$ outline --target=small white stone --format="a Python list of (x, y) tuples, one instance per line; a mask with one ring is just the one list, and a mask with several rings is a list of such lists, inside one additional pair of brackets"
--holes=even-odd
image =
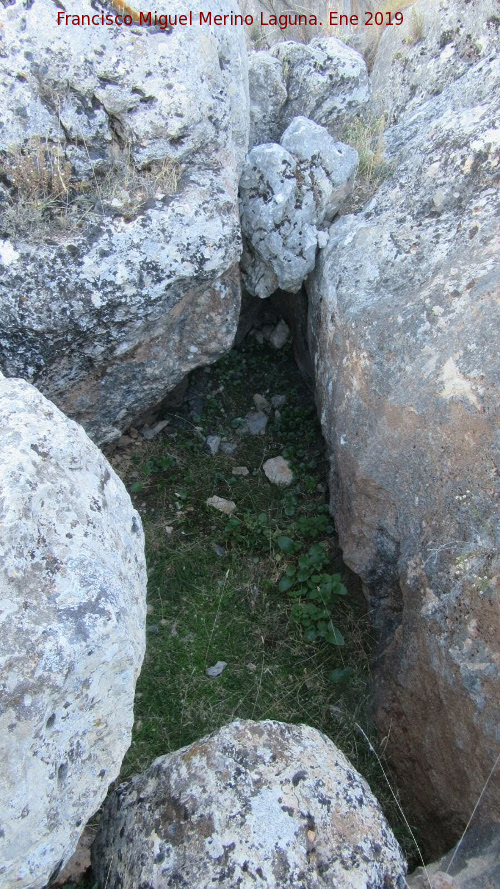
[(270, 341), (273, 346), (277, 349), (281, 349), (285, 344), (289, 338), (290, 334), (290, 330), (288, 326), (285, 321), (281, 319), (276, 326), (272, 333), (270, 337)]
[(215, 665), (208, 667), (205, 671), (206, 675), (211, 678), (215, 678), (222, 674), (227, 666), (227, 662), (221, 661), (217, 661)]
[(288, 461), (281, 456), (268, 459), (263, 466), (264, 473), (271, 483), (281, 486), (289, 486), (293, 480), (293, 474)]
[(236, 504), (233, 502), (217, 496), (213, 496), (207, 499), (206, 504), (230, 516), (236, 509)]

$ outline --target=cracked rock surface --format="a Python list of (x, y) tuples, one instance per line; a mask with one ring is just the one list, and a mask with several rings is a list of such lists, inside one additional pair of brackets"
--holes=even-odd
[[(385, 133), (387, 158), (394, 170), (360, 214), (342, 217), (330, 230), (330, 237), (308, 282), (310, 339), (316, 373), (316, 395), (331, 465), (331, 504), (346, 562), (363, 580), (379, 642), (375, 679), (377, 720), (381, 736), (389, 735), (386, 753), (397, 771), (405, 805), (420, 821), (429, 853), (438, 854), (457, 841), (480, 795), (497, 756), (500, 715), (500, 631), (498, 541), (499, 418), (498, 299), (500, 285), (499, 164), (500, 63), (497, 58), (479, 62), (436, 97), (421, 104)], [(478, 821), (499, 818), (498, 776), (492, 779), (482, 798)]]
[[(147, 27), (85, 27), (57, 25), (57, 10), (51, 0), (37, 0), (27, 8), (18, 0), (2, 11), (2, 53), (0, 57), (0, 84), (4, 98), (0, 146), (10, 179), (0, 195), (0, 366), (6, 375), (25, 377), (81, 424), (98, 444), (115, 439), (141, 414), (159, 402), (194, 367), (214, 361), (232, 345), (239, 312), (240, 292), (237, 268), (241, 247), (237, 197), (238, 180), (248, 142), (247, 58), (242, 31), (229, 27), (174, 28), (170, 33)], [(99, 213), (82, 214), (77, 224), (55, 227), (47, 223), (44, 232), (12, 233), (1, 214), (14, 195), (24, 157), (39, 144), (51, 163), (71, 179), (64, 184), (69, 194), (100, 195), (124, 166), (145, 179), (164, 164), (176, 164), (177, 190), (171, 195), (158, 185), (147, 198), (132, 200), (117, 187), (114, 200), (99, 202)], [(90, 1), (67, 0), (67, 14), (96, 14)], [(172, 0), (169, 13), (184, 12), (181, 0)], [(228, 12), (229, 4), (219, 0), (212, 12)], [(140, 9), (154, 12), (155, 4), (147, 0)], [(205, 9), (201, 0), (196, 0), (193, 10)]]
[(358, 52), (335, 37), (314, 38), (309, 44), (286, 41), (276, 44), (270, 52), (262, 51), (250, 54), (249, 65), (250, 101), (250, 147), (268, 142), (278, 142), (283, 132), (295, 117), (303, 116), (326, 128), (335, 137), (344, 126), (367, 106), (371, 93), (368, 75), (364, 59)]
[(280, 144), (266, 144), (253, 148), (247, 157), (240, 183), (240, 208), (244, 247), (241, 265), (243, 280), (248, 291), (255, 296), (266, 298), (280, 288), (293, 294), (299, 291), (305, 278), (314, 269), (318, 246), (324, 246), (327, 239), (326, 228), (351, 190), (358, 163), (358, 155), (355, 149), (334, 140), (324, 128), (303, 117), (296, 117), (283, 133)]
[(181, 887), (241, 889), (264, 885), (270, 889), (335, 889), (381, 889), (404, 886), (405, 865), (400, 849), (368, 785), (331, 741), (315, 729), (276, 722), (237, 721), (181, 750), (156, 760), (147, 771), (121, 786), (108, 798), (93, 849), (93, 864), (97, 878), (110, 889)]
[(68, 419), (30, 384), (20, 380), (8, 380), (0, 374), (0, 505), (2, 532), (0, 546), (0, 879), (1, 889), (41, 889), (73, 853), (87, 821), (99, 807), (111, 782), (116, 779), (131, 739), (135, 685), (145, 647), (146, 577), (142, 524), (120, 479), (80, 426)]

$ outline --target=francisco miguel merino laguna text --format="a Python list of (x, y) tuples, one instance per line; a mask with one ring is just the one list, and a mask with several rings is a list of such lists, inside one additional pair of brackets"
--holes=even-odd
[[(220, 26), (227, 25), (254, 25), (254, 17), (249, 14), (244, 16), (233, 12), (226, 14), (214, 14), (210, 11), (194, 14), (191, 10), (183, 14), (165, 14), (137, 12), (128, 5), (118, 0), (117, 4), (123, 14), (114, 14), (102, 12), (91, 15), (69, 14), (59, 11), (57, 15), (57, 25), (81, 26), (85, 25), (102, 26), (123, 25), (127, 26), (136, 25), (157, 27), (161, 30), (170, 31), (173, 27), (199, 24)], [(283, 30), (292, 25), (322, 25), (317, 16), (291, 13), (277, 15), (260, 12), (260, 25), (278, 27)], [(363, 25), (401, 25), (403, 21), (403, 12), (372, 13), (366, 12)], [(356, 26), (360, 23), (357, 15), (349, 16), (329, 11), (329, 26), (346, 25)]]

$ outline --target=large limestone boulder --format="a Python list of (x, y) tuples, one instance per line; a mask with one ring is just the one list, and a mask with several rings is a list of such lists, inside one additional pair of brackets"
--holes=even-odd
[(262, 51), (250, 55), (250, 146), (271, 142), (277, 142), (284, 131), (295, 117), (303, 116), (327, 128), (332, 135), (338, 135), (349, 121), (363, 111), (370, 99), (370, 88), (368, 74), (364, 60), (358, 52), (335, 37), (314, 38), (309, 44), (287, 41), (276, 44), (270, 52)]
[[(498, 212), (500, 61), (482, 61), (435, 99), (430, 100), (386, 134), (387, 156), (395, 170), (360, 214), (341, 218), (331, 229), (330, 239), (309, 282), (311, 346), (316, 369), (318, 402), (331, 463), (331, 504), (346, 561), (364, 582), (380, 641), (376, 666), (377, 720), (412, 816), (419, 816), (429, 851), (438, 852), (440, 842), (450, 847), (469, 818), (498, 754), (498, 725), (500, 721), (500, 619), (498, 579), (498, 432), (499, 340), (500, 232)], [(500, 815), (499, 777), (497, 772), (486, 789), (477, 817), (482, 820)]]
[[(99, 443), (112, 440), (139, 415), (158, 403), (194, 366), (214, 361), (232, 345), (239, 312), (240, 294), (236, 265), (241, 251), (237, 197), (238, 181), (247, 147), (249, 123), (246, 48), (240, 27), (178, 26), (169, 31), (153, 26), (85, 26), (57, 24), (58, 10), (51, 0), (37, 0), (27, 6), (18, 0), (3, 11), (0, 74), (3, 104), (0, 140), (0, 366), (8, 376), (20, 376), (35, 383)], [(67, 0), (65, 15), (97, 14), (90, 0)], [(186, 12), (181, 0), (172, 0), (169, 15)], [(217, 0), (211, 12), (229, 11), (227, 0)], [(154, 13), (155, 3), (147, 0), (140, 11)], [(207, 5), (195, 0), (193, 14)]]
[(281, 137), (281, 144), (267, 144), (255, 147), (248, 155), (240, 182), (240, 202), (241, 222), (245, 245), (241, 265), (245, 286), (249, 293), (264, 299), (280, 288), (293, 294), (299, 291), (305, 278), (314, 269), (318, 245), (326, 242), (325, 229), (351, 190), (358, 164), (358, 155), (355, 149), (333, 140), (326, 129), (303, 117), (296, 117)]
[(104, 798), (110, 783), (116, 778), (132, 734), (134, 689), (144, 653), (146, 580), (143, 533), (140, 520), (121, 481), (83, 431), (27, 382), (0, 377), (0, 505), (2, 530), (0, 548), (0, 883), (3, 889), (41, 889), (74, 851), (81, 832)]
[(413, 6), (405, 10), (403, 26), (387, 27), (382, 34), (371, 76), (373, 97), (377, 107), (392, 123), (404, 113), (414, 109), (424, 100), (440, 93), (481, 59), (486, 59), (500, 52), (500, 18), (497, 0), (418, 0)]
[(341, 886), (345, 889), (385, 889), (389, 886), (403, 889), (405, 864), (396, 841), (370, 789), (335, 745), (315, 729), (275, 722), (240, 721), (230, 725), (180, 751), (157, 759), (145, 773), (120, 786), (107, 801), (92, 852), (95, 875), (110, 889), (137, 889), (140, 885), (158, 889), (169, 886), (254, 889), (258, 884), (274, 889), (312, 889)]

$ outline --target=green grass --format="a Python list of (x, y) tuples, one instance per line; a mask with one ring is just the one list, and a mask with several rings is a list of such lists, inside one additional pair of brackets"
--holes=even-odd
[[(256, 342), (228, 355), (207, 374), (200, 370), (198, 380), (209, 380), (202, 413), (192, 418), (185, 407), (171, 417), (166, 436), (154, 444), (137, 440), (133, 450), (117, 464), (142, 515), (147, 540), (148, 584), (147, 652), (137, 688), (133, 739), (122, 769), (122, 778), (144, 770), (154, 758), (182, 747), (237, 718), (270, 719), (312, 725), (325, 733), (343, 750), (372, 786), (407, 852), (409, 846), (378, 765), (355, 724), (359, 723), (377, 746), (370, 717), (369, 664), (372, 644), (365, 604), (357, 581), (344, 566), (328, 513), (325, 489), (327, 466), (311, 391), (299, 376), (289, 349), (277, 351)], [(316, 543), (324, 547), (329, 563), (320, 570), (340, 574), (349, 592), (334, 602), (332, 620), (346, 639), (342, 647), (320, 639), (308, 643), (302, 626), (291, 614), (295, 599), (278, 587), (287, 570)], [(237, 435), (238, 419), (253, 408), (252, 394), (268, 396), (287, 394), (280, 421), (270, 420), (265, 436)], [(270, 485), (262, 470), (263, 461), (281, 453), (290, 459), (295, 477), (290, 489)], [(235, 457), (207, 454), (203, 436), (217, 433), (239, 444)], [(206, 499), (215, 494), (237, 503), (236, 522), (206, 506)], [(229, 665), (217, 679), (207, 678), (205, 669), (221, 659)], [(286, 553), (277, 541), (285, 535), (295, 541), (292, 553)], [(246, 465), (251, 473), (246, 477), (232, 476), (232, 466)]]

